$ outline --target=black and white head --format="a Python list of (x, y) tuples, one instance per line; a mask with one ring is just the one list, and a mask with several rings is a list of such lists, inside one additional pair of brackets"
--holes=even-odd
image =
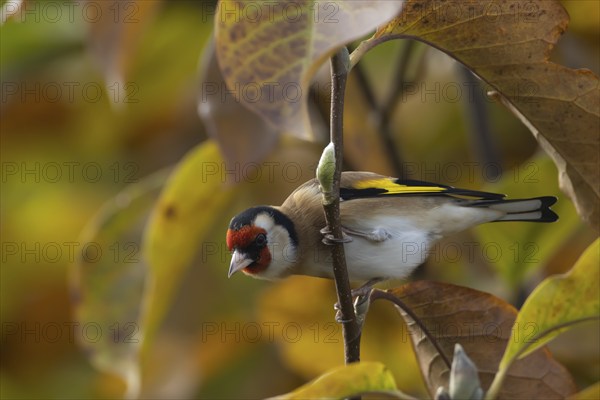
[(293, 266), (297, 259), (298, 239), (293, 222), (284, 214), (276, 208), (269, 206), (261, 206), (248, 209), (234, 217), (231, 222), (226, 237), (226, 242), (229, 250), (233, 252), (229, 270), (229, 277), (239, 271), (255, 278), (264, 279), (275, 279), (282, 278), (290, 274)]

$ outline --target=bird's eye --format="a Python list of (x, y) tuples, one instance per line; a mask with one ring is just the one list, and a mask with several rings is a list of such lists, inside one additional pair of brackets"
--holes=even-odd
[(263, 246), (266, 244), (267, 240), (266, 235), (262, 233), (261, 233), (257, 235), (255, 239), (255, 243), (259, 246)]

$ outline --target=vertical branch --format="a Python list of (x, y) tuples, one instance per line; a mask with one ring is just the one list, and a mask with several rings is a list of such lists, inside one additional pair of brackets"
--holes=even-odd
[(335, 241), (332, 245), (333, 272), (342, 322), (346, 363), (352, 363), (360, 360), (360, 327), (357, 322), (352, 301), (351, 291), (346, 264), (344, 247), (341, 241), (343, 237), (340, 218), (339, 193), (343, 155), (343, 112), (346, 81), (349, 68), (349, 58), (347, 49), (343, 48), (331, 58), (331, 80), (332, 84), (331, 97), (330, 133), (335, 155), (335, 169), (333, 175), (333, 184), (331, 194), (332, 201), (326, 202), (324, 208), (327, 225)]

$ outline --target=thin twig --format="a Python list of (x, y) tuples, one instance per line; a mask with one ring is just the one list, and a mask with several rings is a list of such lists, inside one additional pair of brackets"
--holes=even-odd
[(349, 69), (353, 68), (357, 65), (360, 60), (366, 53), (379, 44), (389, 40), (387, 37), (379, 38), (372, 37), (370, 38), (359, 43), (359, 44), (352, 52), (349, 57), (350, 59), (349, 65)]
[[(492, 133), (492, 125), (490, 119), (489, 112), (480, 82), (471, 71), (460, 64), (460, 72), (464, 79), (469, 91), (466, 107), (469, 117), (469, 132), (480, 161), (484, 167), (487, 165), (500, 165), (501, 158)], [(495, 172), (500, 170), (497, 168), (491, 168)], [(489, 178), (498, 178), (497, 174)]]
[[(394, 74), (391, 89), (384, 100), (380, 102), (376, 100), (375, 95), (363, 69), (361, 64), (356, 64), (352, 70), (357, 83), (370, 108), (370, 112), (377, 116), (377, 124), (376, 129), (380, 133), (382, 142), (388, 158), (396, 176), (401, 177), (405, 177), (402, 158), (398, 149), (396, 141), (396, 135), (392, 131), (392, 120), (399, 101), (405, 97), (405, 90), (411, 85), (415, 85), (422, 80), (422, 76), (424, 71), (423, 64), (424, 60), (423, 53), (420, 49), (415, 41), (409, 40), (400, 52), (397, 73)], [(408, 78), (409, 66), (411, 61), (415, 56), (420, 57), (416, 75), (412, 80)]]
[[(335, 153), (335, 170), (333, 180), (333, 195), (335, 200), (330, 204), (324, 205), (325, 216), (329, 230), (335, 239), (343, 239), (340, 218), (339, 192), (343, 157), (343, 113), (345, 89), (348, 71), (348, 53), (346, 48), (343, 48), (331, 58), (331, 77), (332, 81), (330, 127), (331, 141), (334, 145)], [(346, 363), (350, 363), (360, 361), (360, 327), (357, 322), (352, 301), (351, 290), (348, 276), (343, 243), (332, 243), (333, 271), (338, 300), (340, 307), (344, 339), (345, 357)]]
[(402, 158), (398, 151), (395, 138), (392, 132), (392, 128), (391, 124), (394, 111), (398, 102), (404, 95), (407, 82), (407, 74), (409, 62), (414, 52), (416, 42), (408, 40), (400, 54), (400, 59), (397, 73), (394, 77), (394, 83), (391, 90), (379, 110), (379, 132), (381, 133), (384, 144), (388, 152), (388, 156), (395, 170), (397, 176), (404, 176)]
[(401, 176), (402, 172), (402, 162), (400, 156), (396, 150), (396, 146), (391, 132), (389, 123), (384, 123), (383, 120), (385, 117), (383, 113), (383, 108), (379, 106), (376, 99), (371, 86), (362, 67), (362, 64), (357, 64), (352, 71), (358, 85), (369, 107), (369, 113), (373, 113), (378, 117), (376, 130), (380, 133), (383, 146), (392, 167), (396, 176)]
[[(411, 58), (415, 52), (417, 43), (411, 40), (407, 40), (399, 56), (399, 64), (397, 68), (397, 72), (393, 78), (392, 89), (388, 92), (388, 96), (383, 103), (381, 110), (382, 118), (384, 122), (389, 122), (396, 105), (397, 105), (398, 101), (404, 97), (404, 93), (408, 82), (407, 77)], [(423, 70), (420, 65), (419, 71)]]
[(361, 91), (371, 111), (377, 111), (379, 107), (374, 93), (370, 83), (367, 77), (362, 64), (357, 64), (353, 70), (352, 69), (353, 76), (356, 80), (357, 84)]

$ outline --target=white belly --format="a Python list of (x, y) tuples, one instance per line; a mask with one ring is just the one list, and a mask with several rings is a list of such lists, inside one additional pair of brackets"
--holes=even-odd
[[(439, 207), (431, 208), (427, 213), (418, 216), (407, 214), (393, 218), (380, 216), (372, 217), (367, 219), (359, 218), (342, 220), (342, 224), (347, 228), (367, 235), (374, 232), (386, 232), (385, 239), (372, 240), (348, 233), (352, 241), (345, 244), (346, 258), (350, 281), (361, 282), (376, 278), (403, 279), (409, 276), (415, 268), (426, 261), (430, 251), (437, 241), (444, 236), (464, 230), (471, 226), (499, 218), (504, 213), (494, 210), (472, 207), (461, 207), (451, 204), (444, 204)], [(330, 249), (325, 247), (319, 250), (319, 262), (307, 262), (303, 269), (302, 274), (332, 278), (332, 269), (323, 267), (323, 259), (328, 264), (332, 263)]]
[(361, 281), (371, 279), (375, 277), (401, 279), (408, 277), (416, 267), (426, 261), (429, 252), (436, 239), (422, 231), (414, 231), (392, 232), (388, 231), (392, 236), (383, 242), (374, 242), (361, 237), (353, 237), (352, 242), (345, 244), (346, 257), (348, 270), (351, 281)]
[[(414, 269), (425, 261), (431, 248), (441, 236), (427, 233), (427, 231), (404, 224), (390, 224), (380, 227), (390, 236), (382, 241), (375, 241), (351, 234), (347, 234), (352, 240), (344, 245), (350, 281), (360, 283), (374, 278), (395, 279), (402, 279), (408, 277)], [(331, 249), (327, 246), (321, 246), (319, 250), (305, 260), (301, 274), (320, 277), (333, 278), (333, 273), (331, 265)]]

